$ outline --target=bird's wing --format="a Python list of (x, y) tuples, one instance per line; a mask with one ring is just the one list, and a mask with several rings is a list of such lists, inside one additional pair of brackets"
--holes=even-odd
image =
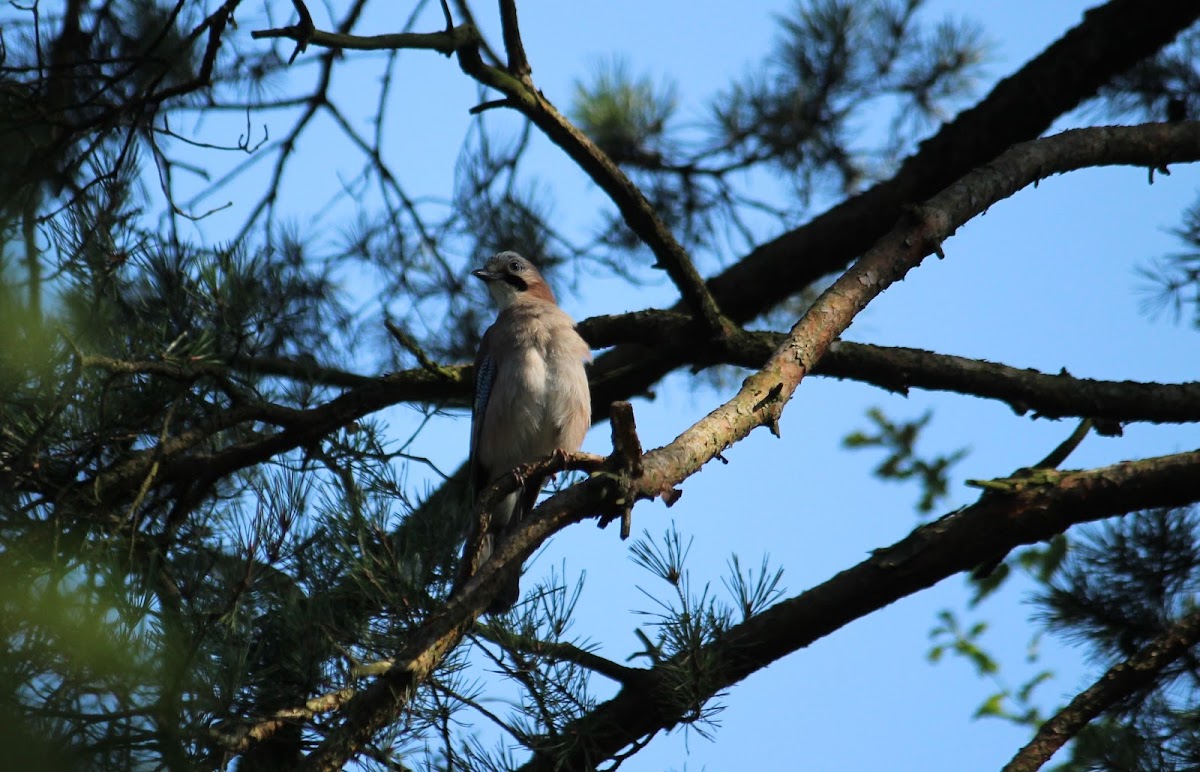
[(492, 392), (498, 368), (495, 359), (490, 355), (489, 338), (490, 328), (482, 340), (475, 362), (475, 390), (472, 408), (472, 421), (469, 460), (470, 481), (473, 499), (479, 492), (489, 482), (485, 474), (478, 456), (478, 447), (488, 402)]

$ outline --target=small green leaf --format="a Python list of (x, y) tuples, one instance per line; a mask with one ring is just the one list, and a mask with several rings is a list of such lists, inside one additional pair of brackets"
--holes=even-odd
[(1046, 670), (1035, 675), (1032, 679), (1022, 686), (1018, 693), (1018, 700), (1021, 702), (1027, 702), (1030, 698), (1033, 691), (1036, 687), (1053, 677), (1053, 671)]
[(1008, 695), (1004, 692), (999, 692), (988, 698), (976, 711), (974, 715), (976, 719), (987, 716), (998, 717), (1002, 717), (1005, 715), (1004, 702)]

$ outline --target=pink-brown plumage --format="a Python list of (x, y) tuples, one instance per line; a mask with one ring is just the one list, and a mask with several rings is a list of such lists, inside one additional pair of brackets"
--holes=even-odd
[[(476, 360), (476, 395), (474, 404), (471, 445), (471, 468), (475, 499), (492, 482), (518, 466), (547, 456), (556, 450), (577, 451), (591, 422), (590, 396), (584, 363), (591, 360), (590, 349), (575, 329), (573, 320), (557, 306), (552, 290), (530, 262), (512, 252), (503, 252), (489, 259), (485, 267), (472, 273), (487, 283), (491, 295), (500, 309), (497, 319), (484, 334)], [(491, 527), (482, 544), (480, 560), (487, 559), (496, 538), (503, 538), (532, 507), (545, 479), (527, 480), (524, 491), (510, 495), (492, 511)], [(508, 610), (519, 598), (519, 574), (515, 573), (490, 608), (492, 612)]]

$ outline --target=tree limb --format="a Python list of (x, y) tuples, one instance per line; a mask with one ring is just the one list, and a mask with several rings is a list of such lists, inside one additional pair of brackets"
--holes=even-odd
[(1004, 768), (1002, 772), (1036, 772), (1064, 745), (1089, 723), (1103, 712), (1125, 698), (1153, 685), (1159, 673), (1172, 662), (1187, 653), (1200, 639), (1200, 611), (1195, 611), (1183, 618), (1128, 659), (1112, 667), (1090, 687), (1076, 696), (1070, 703), (1042, 725), (1032, 740), (1020, 750)]
[(532, 71), (527, 58), (520, 35), (516, 5), (515, 0), (500, 0), (500, 14), (504, 44), (508, 57), (508, 71), (532, 87), (528, 79)]
[[(1104, 84), (1167, 44), (1200, 17), (1200, 5), (1173, 4), (1148, 15), (1141, 0), (1115, 0), (1085, 13), (1083, 21), (1008, 78), (997, 84), (986, 98), (941, 127), (936, 135), (924, 141), (893, 177), (841, 203), (803, 225), (755, 248), (707, 283), (721, 309), (736, 324), (745, 323), (857, 257), (892, 226), (907, 205), (930, 196), (960, 176), (1017, 143), (1032, 139), (1049, 129), (1055, 120), (1094, 94)], [(641, 393), (682, 363), (636, 346), (623, 346), (596, 358), (594, 371), (613, 374), (606, 385), (606, 399), (626, 399)]]
[[(1007, 549), (1044, 540), (1075, 524), (1156, 506), (1177, 506), (1200, 500), (1200, 450), (1188, 453), (1123, 463), (1095, 470), (1063, 472), (1054, 484), (1031, 486), (1008, 495), (983, 496), (972, 505), (919, 528), (895, 545), (875, 551), (872, 557), (801, 594), (780, 603), (728, 631), (717, 642), (687, 656), (715, 663), (691, 699), (710, 699), (747, 676), (862, 617), (970, 567), (996, 550), (998, 544)], [(526, 771), (593, 768), (628, 745), (680, 723), (686, 714), (675, 694), (679, 685), (666, 674), (682, 665), (673, 658), (654, 666), (640, 682), (625, 687), (612, 699), (560, 730), (578, 741), (566, 755), (538, 755), (521, 768)]]
[[(838, 340), (813, 371), (813, 375), (854, 380), (905, 395), (913, 388), (994, 399), (1006, 403), (1017, 413), (1052, 419), (1086, 417), (1122, 422), (1181, 423), (1200, 421), (1200, 382), (1169, 384), (1077, 378), (1064, 371), (1052, 375), (1033, 369), (907, 347), (892, 347)], [(648, 310), (617, 315), (593, 317), (579, 323), (580, 332), (594, 349), (638, 341), (695, 367), (723, 364), (760, 368), (785, 338), (785, 332), (743, 331), (724, 342), (696, 336), (693, 318), (676, 312)], [(440, 391), (424, 368), (402, 371), (383, 376), (393, 402), (431, 402), (451, 406), (467, 406), (472, 376), (468, 365), (437, 366), (453, 376)], [(298, 360), (256, 358), (234, 362), (235, 369), (262, 375), (277, 375), (323, 385), (351, 388), (374, 385), (381, 379)], [(200, 374), (229, 375), (221, 365), (118, 361), (88, 355), (84, 366), (102, 366), (114, 372), (157, 372), (167, 377), (185, 380)], [(609, 373), (592, 372), (593, 390), (600, 392), (592, 414), (601, 416), (607, 404)]]

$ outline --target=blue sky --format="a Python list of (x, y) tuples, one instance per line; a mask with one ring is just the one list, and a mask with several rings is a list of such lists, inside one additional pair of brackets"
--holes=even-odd
[[(1140, 313), (1136, 265), (1180, 247), (1169, 233), (1200, 183), (1196, 168), (1176, 168), (1150, 186), (1144, 169), (1104, 169), (1052, 179), (992, 208), (945, 243), (946, 259), (928, 261), (871, 305), (844, 336), (849, 340), (907, 346), (1096, 378), (1172, 381), (1197, 380), (1196, 332)], [(1039, 458), (1069, 434), (1074, 424), (1017, 417), (1007, 407), (973, 399), (914, 391), (907, 399), (861, 385), (812, 378), (803, 384), (784, 414), (781, 440), (759, 431), (683, 485), (684, 497), (669, 511), (656, 501), (635, 509), (634, 530), (661, 534), (672, 520), (694, 541), (689, 566), (697, 586), (709, 580), (717, 591), (731, 552), (754, 566), (764, 554), (783, 569), (787, 594), (798, 593), (905, 535), (915, 524), (915, 489), (874, 480), (875, 453), (842, 451), (841, 439), (852, 430), (867, 427), (865, 409), (877, 405), (899, 420), (935, 411), (920, 448), (929, 454), (970, 447), (941, 513), (975, 499), (963, 479), (998, 477)], [(627, 770), (691, 769), (948, 770), (999, 768), (1028, 738), (1026, 730), (970, 716), (996, 684), (976, 679), (964, 661), (927, 664), (928, 632), (942, 607), (963, 611), (968, 594), (960, 577), (859, 621), (743, 682), (724, 697), (714, 742), (684, 731), (661, 737), (622, 767)], [(625, 57), (635, 70), (676, 81), (682, 116), (698, 120), (710, 95), (759, 61), (773, 41), (773, 17), (791, 3), (639, 2), (612, 0), (604, 3), (523, 3), (521, 20), (535, 81), (561, 108), (569, 105), (573, 82), (613, 55)], [(477, 91), (452, 62), (428, 52), (405, 52), (392, 111), (391, 159), (413, 192), (447, 197)], [(614, 528), (601, 532), (585, 524), (557, 536), (526, 571), (535, 576), (562, 565), (569, 579), (587, 572), (575, 631), (603, 644), (600, 652), (618, 661), (639, 648), (632, 631), (649, 620), (629, 610), (655, 608), (638, 587), (664, 591), (632, 563)], [(978, 97), (1077, 22), (1092, 2), (1028, 0), (984, 2), (929, 2), (926, 20), (947, 14), (978, 20), (992, 46)], [(346, 202), (317, 217), (339, 176), (360, 163), (333, 147), (334, 131), (322, 129), (300, 147), (326, 153), (293, 179), (285, 209), (294, 220), (332, 229), (349, 210)], [(676, 373), (662, 384), (655, 401), (634, 404), (644, 446), (663, 445), (730, 395), (713, 389), (691, 390), (688, 377)], [(590, 183), (552, 144), (540, 141), (530, 161), (552, 197), (558, 227), (589, 233), (603, 199)], [(983, 641), (1000, 658), (1012, 686), (1034, 671), (1023, 659), (1033, 628), (1021, 586), (1014, 583), (979, 612), (994, 624)], [(1132, 426), (1121, 439), (1090, 437), (1067, 464), (1082, 467), (1200, 447), (1200, 428)], [(675, 290), (666, 283), (618, 294), (611, 283), (586, 278), (562, 303), (577, 318), (675, 302)], [(1045, 707), (1063, 702), (1100, 672), (1076, 651), (1048, 639), (1039, 665), (1058, 672), (1040, 691)], [(411, 450), (451, 469), (466, 456), (468, 420), (463, 417), (435, 422)], [(335, 77), (334, 95), (368, 117), (374, 108), (374, 79)], [(231, 227), (254, 201), (252, 185), (223, 191), (233, 210), (205, 221), (208, 238)], [(399, 27), (409, 4), (393, 18), (367, 18), (361, 31), (380, 32)], [(608, 452), (607, 428), (591, 432), (584, 449)], [(387, 411), (397, 437), (404, 436), (411, 410)], [(494, 33), (494, 7), (479, 3), (480, 23)], [(435, 6), (422, 30), (439, 25)]]

